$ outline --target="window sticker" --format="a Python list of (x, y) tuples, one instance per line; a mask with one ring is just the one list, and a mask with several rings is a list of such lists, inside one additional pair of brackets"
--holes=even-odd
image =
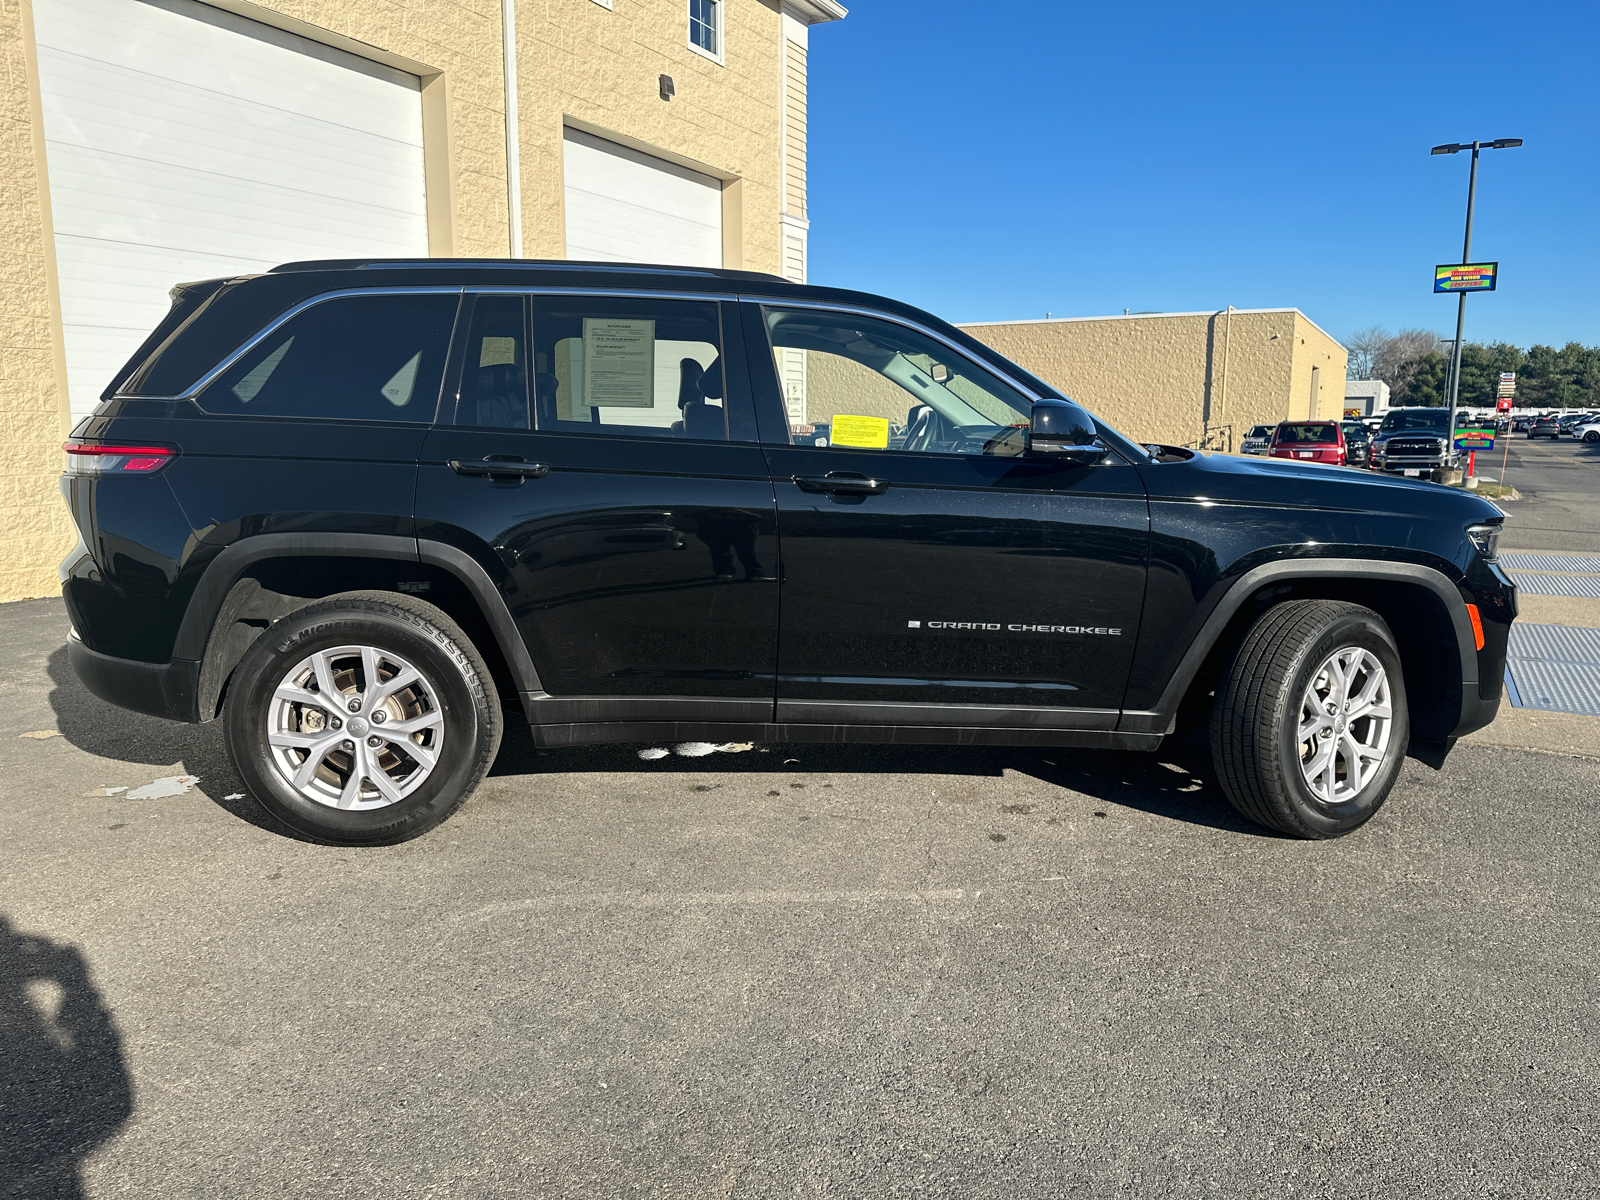
[(281, 362), (292, 345), (294, 340), (292, 336), (252, 369), (231, 389), (241, 403), (247, 403), (257, 396)]
[(481, 339), (479, 367), (507, 364), (514, 365), (517, 361), (517, 337), (487, 336)]
[(833, 445), (861, 448), (887, 449), (890, 423), (888, 419), (868, 416), (835, 414), (829, 436)]
[(587, 318), (583, 322), (583, 339), (586, 403), (590, 407), (603, 407), (654, 408), (654, 378), (655, 320), (649, 319)]
[(592, 410), (585, 401), (584, 344), (580, 338), (563, 338), (555, 347), (554, 370), (558, 385), (556, 406), (558, 420), (586, 423), (592, 422)]
[(415, 384), (416, 378), (422, 355), (420, 351), (410, 358), (380, 389), (383, 396), (395, 407), (402, 407), (409, 403)]

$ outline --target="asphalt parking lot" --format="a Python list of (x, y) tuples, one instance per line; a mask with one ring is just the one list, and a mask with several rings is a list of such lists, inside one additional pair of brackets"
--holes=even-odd
[[(1202, 738), (1180, 735), (1153, 756), (1064, 751), (763, 746), (641, 760), (638, 745), (540, 754), (514, 732), (481, 792), (439, 832), (407, 846), (361, 851), (313, 846), (277, 827), (242, 796), (215, 726), (183, 727), (114, 710), (85, 693), (66, 666), (62, 607), (45, 599), (0, 607), (0, 827), (7, 885), (0, 917), (0, 1196), (840, 1196), (1592, 1196), (1600, 1170), (1597, 1127), (1600, 719), (1511, 711), (1436, 771), (1411, 762), (1383, 814), (1356, 837), (1316, 846), (1270, 836), (1235, 817), (1210, 777)], [(1514, 440), (1506, 544), (1529, 550), (1600, 551), (1600, 454), (1588, 446)], [(1529, 596), (1526, 619), (1593, 626), (1600, 602)]]
[(1564, 439), (1528, 439), (1522, 434), (1511, 435), (1508, 455), (1504, 443), (1478, 457), (1478, 471), (1516, 487), (1524, 498), (1504, 505), (1508, 523), (1504, 543), (1519, 549), (1593, 554), (1600, 550), (1600, 443), (1585, 443)]
[(1600, 1164), (1594, 1079), (1600, 1056), (1596, 955), (1600, 761), (1464, 745), (1438, 773), (1412, 762), (1384, 812), (1358, 836), (1325, 845), (1282, 840), (1244, 824), (1224, 804), (1193, 738), (1146, 757), (1080, 752), (778, 747), (642, 762), (635, 746), (539, 754), (513, 737), (481, 792), (436, 834), (403, 846), (362, 852), (309, 845), (273, 827), (241, 798), (215, 726), (182, 727), (118, 712), (85, 694), (65, 666), (60, 605), (40, 600), (0, 608), (6, 902), (0, 952), (6, 1051), (0, 1081), (0, 1196), (127, 1196), (1589, 1196)]

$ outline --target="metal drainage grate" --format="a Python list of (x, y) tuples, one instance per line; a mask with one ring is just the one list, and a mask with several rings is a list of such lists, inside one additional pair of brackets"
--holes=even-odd
[(1600, 573), (1600, 558), (1521, 552), (1505, 552), (1498, 555), (1498, 561), (1508, 570), (1518, 569), (1585, 573)]
[(1527, 709), (1600, 716), (1600, 629), (1516, 623), (1512, 628), (1508, 650), (1506, 682), (1513, 706)]
[(1508, 657), (1600, 666), (1600, 629), (1518, 622), (1512, 625), (1508, 646)]
[(1600, 599), (1600, 575), (1591, 576), (1573, 575), (1547, 575), (1513, 571), (1508, 574), (1520, 591), (1532, 594)]

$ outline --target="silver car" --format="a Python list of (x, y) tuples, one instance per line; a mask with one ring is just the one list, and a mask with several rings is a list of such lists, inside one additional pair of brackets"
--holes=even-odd
[(1260, 424), (1251, 427), (1240, 442), (1240, 452), (1249, 455), (1268, 455), (1273, 435), (1276, 427), (1270, 424)]

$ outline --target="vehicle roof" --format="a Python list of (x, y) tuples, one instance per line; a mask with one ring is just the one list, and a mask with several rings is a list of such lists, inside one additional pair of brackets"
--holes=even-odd
[(102, 392), (102, 399), (124, 391), (153, 395), (178, 395), (201, 377), (223, 352), (243, 343), (290, 306), (327, 292), (358, 288), (510, 286), (534, 289), (601, 288), (728, 296), (734, 294), (872, 308), (930, 326), (971, 353), (1045, 397), (1063, 393), (949, 322), (914, 306), (871, 293), (791, 282), (776, 275), (735, 269), (586, 261), (470, 258), (310, 260), (286, 263), (263, 273), (181, 283), (173, 288), (174, 309)]

